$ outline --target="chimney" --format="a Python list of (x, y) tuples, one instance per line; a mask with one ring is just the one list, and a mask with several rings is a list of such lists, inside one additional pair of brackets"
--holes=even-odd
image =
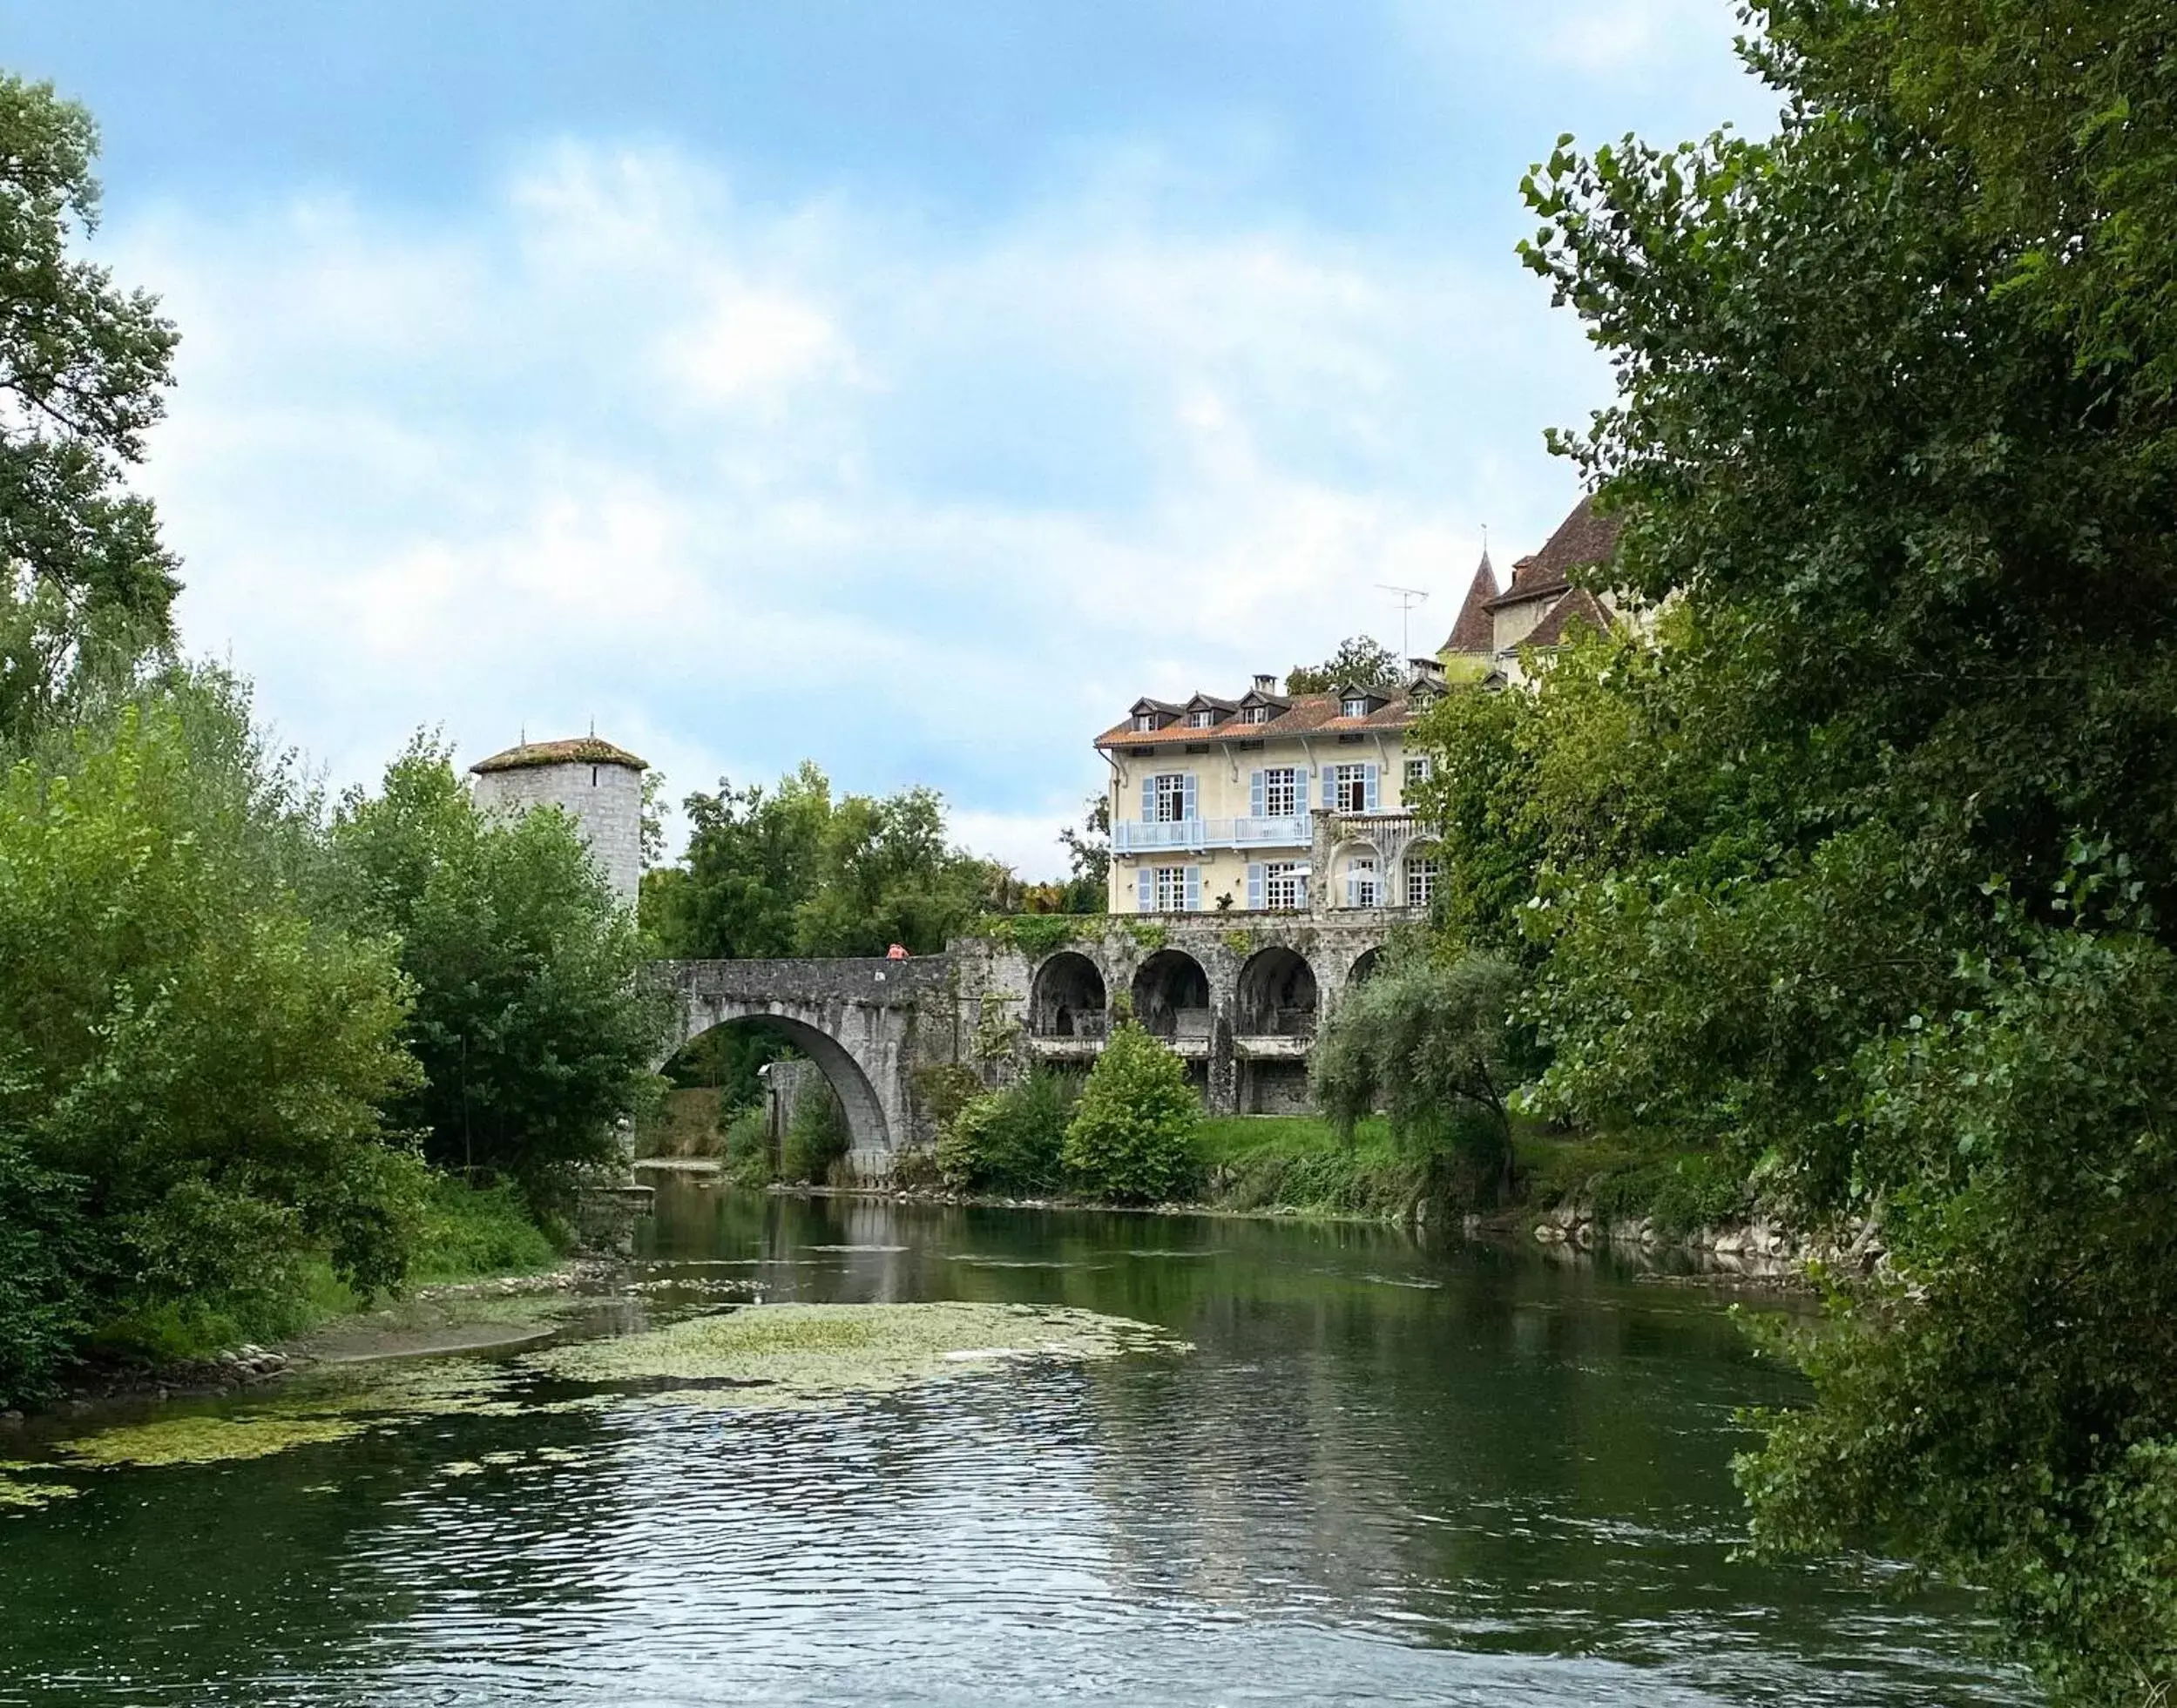
[(1254, 691), (1264, 694), (1274, 694), (1276, 691), (1277, 676), (1268, 673), (1255, 673), (1253, 678)]

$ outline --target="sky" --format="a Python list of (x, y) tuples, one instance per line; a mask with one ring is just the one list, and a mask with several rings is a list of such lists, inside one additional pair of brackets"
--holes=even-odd
[(123, 283), (156, 292), (182, 333), (175, 390), (140, 476), (184, 564), (183, 642), (254, 678), (260, 711), (335, 786), (372, 780), (415, 730), (442, 730), (466, 764), (516, 741), (597, 731), (664, 772), (668, 796), (771, 779), (813, 758), (843, 791), (938, 787), (959, 840), (1037, 879), (1063, 873), (1056, 834), (1106, 776), (1090, 743), (1139, 695), (1241, 691), (1251, 674), (1319, 660), (1351, 633), (1405, 645), (1395, 584), (1428, 592), (1410, 619), (1415, 652), (1443, 639), (1486, 537), (1499, 570), (1540, 543), (1579, 494), (1543, 429), (1579, 426), (1608, 396), (1608, 366), (1513, 251), (1531, 227), (1518, 183), (1561, 134), (1675, 142), (1727, 124), (1763, 132), (1775, 105), (1735, 61), (1731, 0), (1045, 0), (743, 3), (739, 0), (0, 0), (0, 64), (90, 105), (103, 131), (104, 215), (91, 247)]

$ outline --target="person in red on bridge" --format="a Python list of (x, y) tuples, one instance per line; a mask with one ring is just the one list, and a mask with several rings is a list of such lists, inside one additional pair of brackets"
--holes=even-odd
[(887, 959), (899, 961), (909, 958), (909, 953), (903, 945), (896, 942), (890, 945), (887, 952)]

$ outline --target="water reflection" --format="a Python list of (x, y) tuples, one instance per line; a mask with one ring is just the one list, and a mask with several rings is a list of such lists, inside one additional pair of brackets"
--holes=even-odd
[(1893, 1600), (1837, 1570), (1761, 1570), (1730, 1558), (1739, 1512), (1727, 1469), (1734, 1408), (1785, 1392), (1706, 1296), (1480, 1246), (1425, 1250), (1387, 1230), (755, 1198), (670, 1184), (639, 1237), (644, 1309), (718, 1306), (720, 1278), (747, 1279), (769, 1300), (1060, 1303), (1164, 1324), (1195, 1351), (974, 1377), (825, 1412), (730, 1414), (632, 1404), (590, 1414), (447, 1419), (241, 1466), (118, 1473), (75, 1502), (1, 1524), (0, 1703), (987, 1703), (1081, 1698), (1134, 1703), (1949, 1704), (2026, 1700), (2018, 1684), (1972, 1664), (1961, 1605)]

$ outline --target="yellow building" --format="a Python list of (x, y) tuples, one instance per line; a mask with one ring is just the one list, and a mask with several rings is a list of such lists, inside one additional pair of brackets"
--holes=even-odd
[(1108, 907), (1115, 913), (1323, 912), (1346, 908), (1426, 907), (1436, 871), (1403, 800), (1408, 782), (1425, 772), (1426, 759), (1407, 756), (1404, 737), (1421, 705), (1445, 691), (1442, 667), (1432, 658), (1416, 660), (1410, 678), (1397, 688), (1355, 684), (1325, 694), (1281, 694), (1274, 676), (1257, 676), (1248, 692), (1231, 699), (1200, 692), (1183, 703), (1143, 699), (1095, 744), (1112, 767), (1112, 862)]
[(1425, 704), (1453, 688), (1494, 690), (1527, 680), (1527, 665), (1583, 624), (1601, 628), (1616, 619), (1609, 597), (1572, 585), (1571, 572), (1609, 561), (1618, 529), (1582, 499), (1539, 551), (1519, 561), (1504, 592), (1484, 553), (1451, 634), (1437, 658), (1410, 659), (1408, 677), (1397, 685), (1349, 684), (1330, 693), (1285, 695), (1268, 674), (1236, 699), (1199, 693), (1182, 702), (1145, 698), (1094, 744), (1111, 766), (1112, 854), (1107, 905), (1112, 913), (1188, 915), (1206, 912), (1332, 914), (1352, 909), (1422, 910), (1428, 905), (1438, 870), (1427, 829), (1407, 807), (1406, 792), (1430, 761), (1406, 750), (1406, 735)]

